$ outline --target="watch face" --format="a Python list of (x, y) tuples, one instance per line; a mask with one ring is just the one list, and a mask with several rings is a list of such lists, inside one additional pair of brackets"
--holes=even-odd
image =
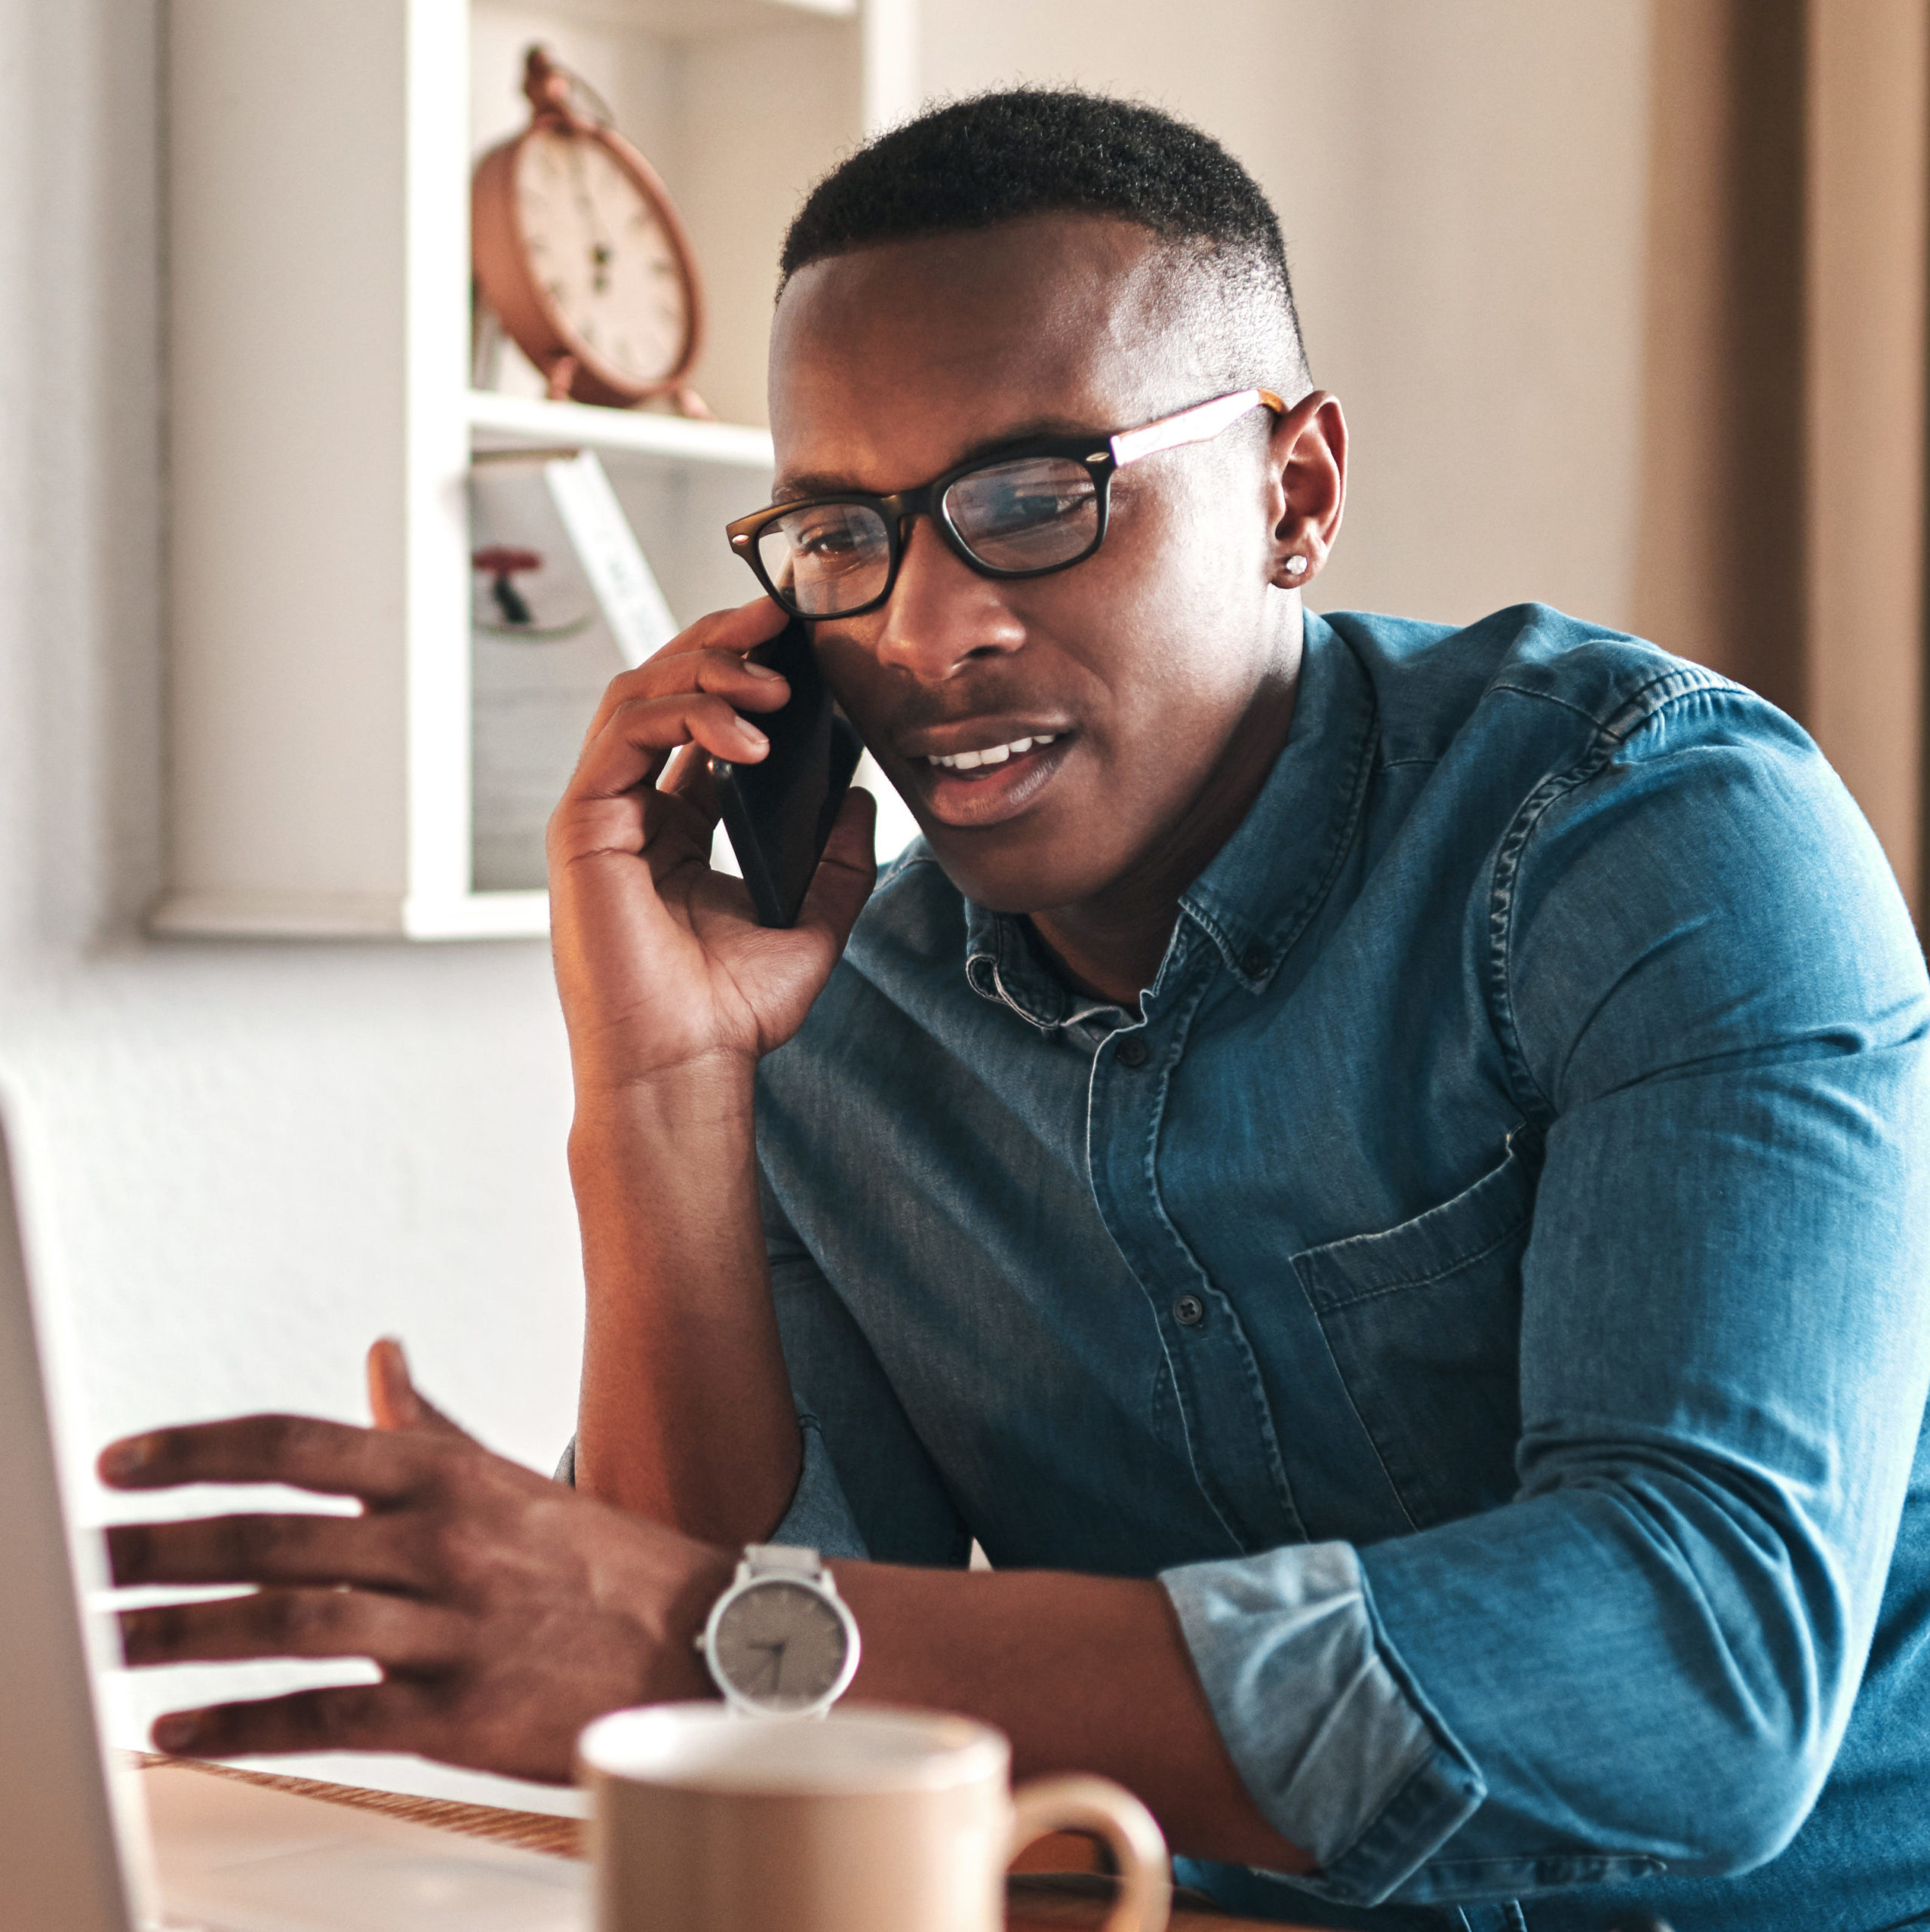
[(770, 1709), (801, 1708), (816, 1703), (836, 1687), (849, 1648), (845, 1624), (830, 1602), (817, 1590), (799, 1583), (772, 1580), (751, 1584), (725, 1604), (715, 1629), (714, 1651), (718, 1668), (739, 1697)]
[(674, 372), (683, 354), (690, 321), (684, 282), (678, 256), (651, 202), (608, 148), (595, 139), (558, 128), (539, 128), (529, 133), (517, 152), (515, 186), (518, 221), (531, 269), (569, 333), (621, 377), (642, 386)]

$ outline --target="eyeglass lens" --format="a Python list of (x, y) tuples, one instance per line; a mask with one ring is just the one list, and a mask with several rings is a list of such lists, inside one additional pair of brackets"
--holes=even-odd
[[(1089, 469), (1070, 458), (1034, 456), (993, 463), (956, 478), (945, 491), (941, 509), (970, 555), (995, 572), (1022, 573), (1046, 571), (1077, 561), (1096, 547), (1099, 535), (1099, 488)], [(804, 505), (765, 525), (758, 538), (761, 561), (779, 596), (806, 617), (833, 616), (871, 604), (883, 595), (890, 575), (891, 544), (884, 518), (867, 504), (832, 503)]]
[(890, 573), (890, 539), (884, 520), (875, 509), (861, 504), (833, 503), (804, 506), (765, 525), (758, 537), (759, 556), (769, 582), (782, 600), (807, 617), (831, 616), (858, 608), (881, 595)]
[(1042, 457), (1015, 459), (969, 472), (954, 482), (945, 494), (944, 510), (954, 531), (975, 558), (994, 569), (1014, 572), (1043, 570), (1075, 560), (1094, 546), (1099, 535), (1098, 493), (1093, 478), (1084, 465), (1065, 457)]

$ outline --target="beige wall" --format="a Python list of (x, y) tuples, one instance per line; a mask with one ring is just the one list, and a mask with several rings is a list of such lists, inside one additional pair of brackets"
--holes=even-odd
[(1924, 0), (1669, 0), (1655, 15), (1643, 511), (1638, 550), (1637, 626), (1759, 689), (1808, 724), (1871, 820), (1915, 907), (1922, 881), (1925, 201), (1930, 180), (1930, 5)]
[(1924, 0), (1815, 0), (1808, 20), (1805, 276), (1808, 692), (1804, 719), (1850, 785), (1883, 842), (1922, 923), (1925, 288), (1926, 192), (1930, 192), (1930, 5)]

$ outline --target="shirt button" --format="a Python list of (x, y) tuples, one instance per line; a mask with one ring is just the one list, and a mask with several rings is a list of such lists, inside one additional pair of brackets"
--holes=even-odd
[(1203, 1321), (1206, 1310), (1203, 1300), (1196, 1295), (1187, 1294), (1179, 1297), (1172, 1304), (1172, 1312), (1174, 1318), (1179, 1325), (1190, 1327), (1198, 1324)]
[(1134, 1034), (1120, 1041), (1116, 1049), (1115, 1057), (1119, 1064), (1129, 1069), (1136, 1069), (1145, 1066), (1149, 1057), (1149, 1051), (1143, 1036)]
[(1273, 963), (1271, 954), (1264, 946), (1255, 944), (1246, 948), (1240, 956), (1240, 971), (1248, 978), (1256, 979), (1264, 977), (1270, 969)]

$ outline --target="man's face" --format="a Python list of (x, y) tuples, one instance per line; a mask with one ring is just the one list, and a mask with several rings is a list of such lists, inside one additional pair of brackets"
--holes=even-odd
[[(1269, 477), (1265, 411), (1210, 444), (1157, 454), (1114, 475), (1109, 534), (1096, 555), (1050, 577), (1000, 581), (973, 573), (922, 517), (914, 522), (893, 595), (879, 611), (815, 626), (818, 654), (831, 688), (914, 814), (946, 872), (970, 897), (1000, 910), (1040, 912), (1098, 898), (1185, 841), (1189, 814), (1259, 692), (1291, 679), (1298, 645), (1298, 598), (1274, 586), (1277, 480)], [(780, 301), (772, 348), (771, 392), (780, 497), (853, 488), (884, 494), (920, 485), (979, 451), (1028, 435), (1112, 432), (1183, 408), (1230, 386), (1207, 367), (1153, 238), (1132, 223), (1068, 215), (852, 253), (801, 270)], [(933, 761), (1030, 740), (1033, 748), (967, 771)]]

